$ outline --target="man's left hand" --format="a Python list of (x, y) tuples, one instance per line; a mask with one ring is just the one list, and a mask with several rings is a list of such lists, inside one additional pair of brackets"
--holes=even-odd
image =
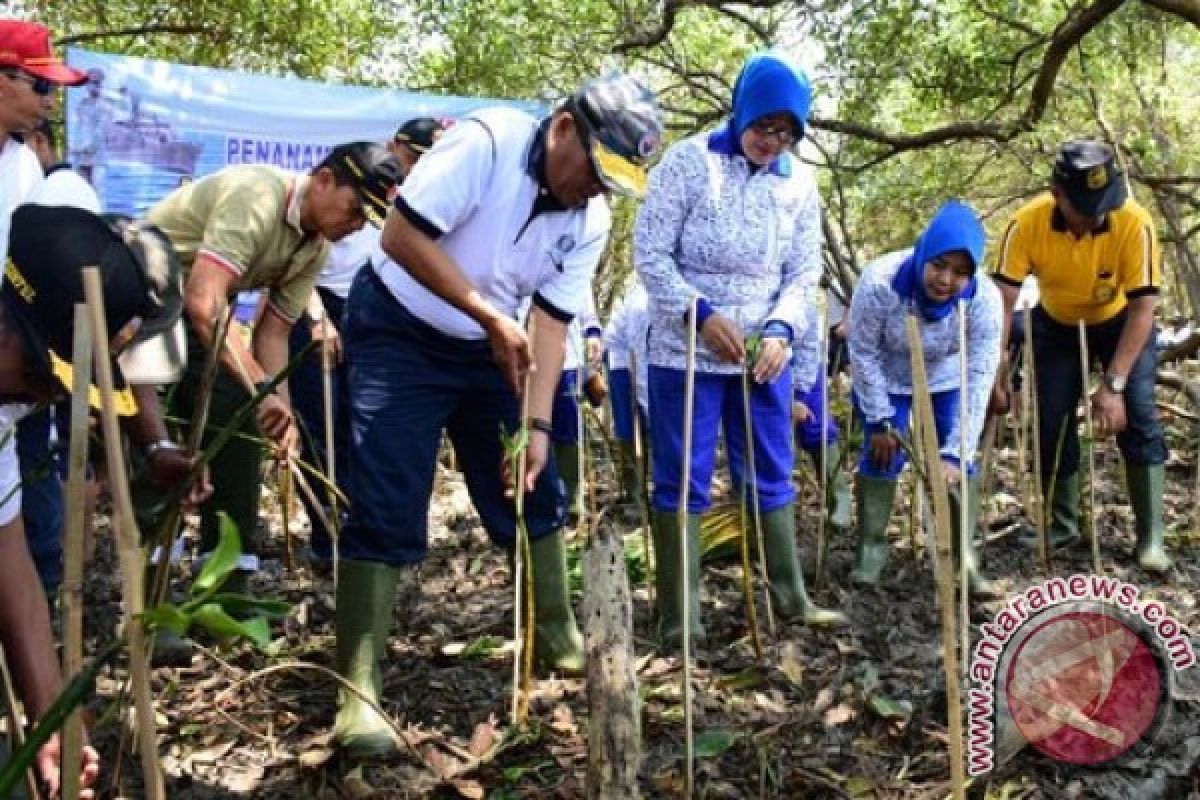
[(1127, 422), (1125, 403), (1122, 393), (1114, 392), (1107, 387), (1101, 387), (1092, 394), (1091, 400), (1094, 426), (1100, 434), (1107, 435), (1120, 433), (1126, 428)]
[[(549, 448), (549, 435), (542, 431), (530, 428), (528, 432), (529, 439), (524, 452), (525, 463), (524, 488), (525, 493), (532, 492), (540, 474), (544, 469), (548, 460)], [(502, 477), (505, 487), (505, 495), (510, 498), (514, 496), (513, 486), (515, 481), (512, 464), (506, 457), (502, 467)]]

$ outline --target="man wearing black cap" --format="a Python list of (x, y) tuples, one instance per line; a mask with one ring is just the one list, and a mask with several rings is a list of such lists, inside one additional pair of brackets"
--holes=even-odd
[[(1037, 277), (1041, 303), (1031, 312), (1043, 486), (1052, 486), (1050, 532), (1054, 547), (1070, 545), (1080, 538), (1077, 507), (1079, 446), (1075, 421), (1081, 386), (1078, 322), (1086, 324), (1088, 351), (1104, 368), (1102, 383), (1091, 396), (1095, 425), (1100, 434), (1115, 434), (1125, 462), (1130, 496), (1136, 522), (1136, 561), (1147, 570), (1165, 573), (1171, 563), (1163, 549), (1163, 503), (1166, 444), (1154, 401), (1155, 361), (1154, 315), (1161, 282), (1160, 253), (1153, 222), (1148, 212), (1127, 194), (1126, 182), (1109, 145), (1085, 138), (1064, 144), (1056, 159), (1050, 191), (1017, 210), (1003, 237), (996, 277), (1005, 301), (1005, 341), (1021, 284), (1028, 274)], [(1001, 407), (1007, 404), (1002, 391), (997, 391)]]
[[(330, 358), (331, 417), (334, 430), (334, 477), (339, 488), (343, 488), (348, 469), (349, 449), (349, 419), (348, 368), (341, 356), (341, 327), (346, 298), (355, 276), (379, 248), (381, 229), (371, 225), (334, 243), (309, 302), (305, 316), (291, 329), (290, 352), (293, 358), (313, 341), (319, 342), (307, 359), (296, 367), (289, 377), (289, 387), (294, 407), (304, 432), (301, 438), (304, 459), (309, 463), (324, 467), (327, 461), (324, 399), (321, 369), (323, 358)], [(396, 158), (402, 180), (442, 132), (442, 124), (431, 116), (408, 119), (397, 131), (386, 149)], [(302, 496), (311, 523), (310, 546), (310, 565), (323, 573), (332, 565), (332, 539), (323, 522), (334, 512), (325, 485), (313, 486), (315, 497), (323, 505), (324, 515), (315, 513), (306, 494)], [(338, 513), (346, 511), (343, 504)]]
[[(183, 265), (185, 276), (184, 306), (188, 332), (187, 369), (172, 398), (172, 415), (185, 420), (192, 419), (208, 350), (233, 297), (240, 291), (263, 288), (267, 293), (266, 309), (256, 325), (250, 347), (232, 326), (220, 350), (221, 369), (214, 387), (208, 421), (210, 434), (228, 425), (236, 411), (289, 362), (288, 335), (294, 321), (303, 313), (332, 242), (357, 231), (368, 221), (377, 226), (386, 212), (389, 194), (399, 175), (397, 161), (380, 145), (357, 141), (335, 147), (310, 175), (295, 175), (267, 165), (235, 165), (177, 189), (148, 211), (147, 219), (167, 233)], [(211, 463), (214, 494), (202, 507), (201, 548), (206, 554), (215, 548), (219, 535), (217, 513), (224, 510), (236, 525), (246, 551), (233, 586), (234, 592), (257, 567), (254, 542), (260, 486), (261, 451), (255, 440), (260, 433), (273, 441), (278, 453), (289, 457), (297, 451), (298, 437), (286, 383), (282, 383), (257, 408), (257, 431), (249, 424), (242, 437), (233, 437)], [(160, 662), (190, 659), (190, 650), (160, 635), (155, 654)]]
[[(645, 186), (645, 162), (657, 150), (663, 126), (654, 96), (634, 79), (616, 74), (587, 83), (542, 121), (510, 107), (480, 110), (457, 122), (419, 162), (401, 188), (383, 233), (384, 258), (359, 272), (348, 299), (343, 331), (350, 368), (351, 427), (350, 518), (342, 535), (337, 588), (337, 665), (340, 673), (372, 699), (381, 698), (379, 660), (385, 651), (395, 595), (417, 589), (417, 566), (426, 554), (428, 509), (439, 445), (444, 431), (453, 444), (473, 502), (494, 542), (511, 550), (515, 539), (515, 513), (502, 471), (501, 427), (513, 433), (522, 425), (519, 396), (535, 361), (527, 404), (531, 433), (526, 453), (525, 516), (531, 544), (536, 616), (534, 656), (548, 668), (575, 672), (582, 668), (582, 642), (570, 605), (562, 534), (566, 501), (548, 449), (551, 408), (563, 361), (566, 326), (583, 308), (595, 267), (609, 239), (610, 213), (603, 194), (611, 190), (635, 194)], [(389, 725), (354, 693), (341, 692), (335, 732), (339, 745), (352, 756), (381, 755), (395, 750)], [(532, 338), (515, 319), (520, 305), (531, 298)]]
[[(151, 226), (103, 219), (80, 209), (24, 205), (13, 214), (13, 230), (0, 293), (0, 439), (0, 580), (0, 637), (27, 711), (33, 721), (45, 713), (62, 688), (61, 677), (52, 644), (47, 605), (24, 540), (19, 476), (10, 427), (30, 406), (52, 402), (64, 396), (72, 385), (74, 304), (83, 301), (82, 268), (96, 265), (101, 273), (111, 353), (117, 353), (139, 336), (152, 335), (171, 326), (180, 314), (179, 268), (163, 235)], [(114, 358), (115, 404), (118, 414), (129, 417), (138, 409)], [(57, 735), (38, 757), (38, 770), (57, 792)], [(98, 770), (98, 755), (89, 747), (85, 752), (84, 787), (94, 780)], [(93, 385), (89, 392), (93, 406), (99, 406), (100, 394)]]
[(419, 158), (430, 149), (447, 127), (440, 120), (430, 117), (415, 117), (404, 122), (397, 130), (388, 146), (388, 151), (400, 161), (404, 175), (408, 174)]

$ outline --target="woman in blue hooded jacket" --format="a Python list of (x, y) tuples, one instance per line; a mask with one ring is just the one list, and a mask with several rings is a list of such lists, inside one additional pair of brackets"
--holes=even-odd
[[(913, 388), (905, 318), (914, 313), (919, 323), (943, 469), (949, 485), (956, 529), (960, 469), (967, 464), (969, 477), (1001, 351), (1002, 302), (998, 289), (979, 270), (984, 255), (986, 234), (974, 210), (959, 201), (950, 201), (941, 207), (912, 249), (884, 255), (865, 266), (851, 302), (848, 339), (856, 409), (865, 422), (863, 450), (857, 476), (859, 543), (856, 569), (851, 577), (858, 584), (877, 585), (890, 553), (886, 533), (899, 475), (906, 461), (900, 440), (908, 431)], [(966, 314), (967, 401), (965, 454), (959, 427), (960, 369), (959, 301)], [(976, 572), (973, 549), (966, 554), (972, 592), (982, 597), (994, 591)], [(974, 520), (978, 498), (971, 479), (969, 510)]]
[[(719, 127), (675, 143), (652, 172), (634, 232), (634, 260), (649, 297), (650, 323), (646, 338), (654, 486), (653, 529), (656, 552), (659, 640), (670, 647), (681, 639), (682, 602), (689, 603), (692, 637), (703, 638), (699, 609), (699, 517), (710, 505), (710, 486), (718, 435), (723, 425), (735, 490), (743, 486), (746, 447), (742, 389), (743, 369), (751, 372), (750, 405), (757, 486), (771, 595), (781, 616), (815, 624), (841, 623), (841, 615), (815, 607), (806, 594), (796, 549), (791, 437), (791, 380), (788, 366), (790, 342), (804, 333), (808, 296), (822, 269), (819, 198), (814, 177), (788, 150), (803, 134), (812, 95), (805, 73), (784, 54), (769, 50), (749, 58), (734, 87), (732, 117)], [(688, 523), (689, 586), (683, 587), (678, 572), (681, 538), (677, 518), (681, 481), (687, 325), (698, 327)], [(761, 346), (753, 363), (746, 363), (746, 339), (760, 334)]]

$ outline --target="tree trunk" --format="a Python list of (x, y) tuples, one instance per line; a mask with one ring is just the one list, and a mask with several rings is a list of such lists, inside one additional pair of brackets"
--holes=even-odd
[(586, 797), (590, 800), (635, 800), (639, 797), (638, 772), (641, 761), (640, 709), (635, 657), (632, 638), (632, 598), (625, 567), (623, 539), (613, 525), (600, 520), (585, 551), (583, 564), (585, 585), (583, 608), (587, 661), (587, 698), (589, 711)]

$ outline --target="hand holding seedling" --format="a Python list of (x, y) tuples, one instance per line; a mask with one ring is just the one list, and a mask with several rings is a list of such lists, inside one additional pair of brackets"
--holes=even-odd
[(704, 322), (699, 330), (700, 335), (708, 349), (719, 359), (729, 364), (739, 364), (743, 362), (745, 355), (742, 332), (736, 323), (729, 318), (715, 311)]
[(1126, 427), (1127, 421), (1124, 396), (1103, 386), (1093, 393), (1091, 400), (1095, 427), (1097, 431), (1103, 434), (1116, 434), (1122, 432)]

